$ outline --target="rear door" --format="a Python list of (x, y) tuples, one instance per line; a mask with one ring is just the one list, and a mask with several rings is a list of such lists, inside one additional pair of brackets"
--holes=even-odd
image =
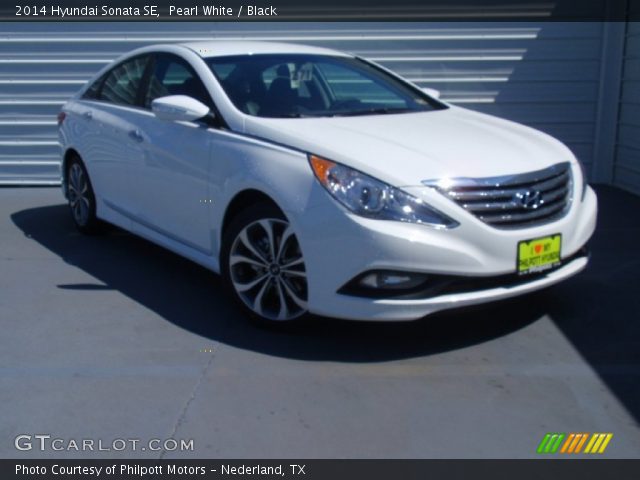
[(86, 153), (89, 164), (89, 171), (99, 197), (110, 207), (131, 217), (137, 210), (135, 190), (136, 186), (132, 179), (132, 173), (142, 161), (143, 152), (137, 123), (141, 113), (141, 88), (149, 56), (141, 55), (124, 61), (105, 74), (99, 85), (84, 103), (88, 108), (82, 114), (86, 123), (90, 125), (91, 136), (90, 151)]

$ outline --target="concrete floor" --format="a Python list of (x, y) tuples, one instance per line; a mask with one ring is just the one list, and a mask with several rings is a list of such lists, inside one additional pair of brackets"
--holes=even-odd
[[(471, 312), (429, 318), (409, 324), (371, 324), (319, 320), (299, 331), (282, 333), (260, 330), (243, 321), (223, 293), (217, 276), (162, 249), (118, 230), (101, 237), (83, 237), (74, 230), (58, 189), (0, 188), (0, 351), (0, 458), (58, 457), (327, 458), (512, 458), (532, 457), (545, 432), (612, 432), (614, 436), (604, 458), (640, 458), (640, 198), (608, 188), (600, 188), (601, 214), (588, 271), (545, 292)], [(64, 452), (16, 451), (13, 439), (20, 434), (47, 434), (67, 440), (102, 439), (108, 446), (113, 439), (194, 439), (194, 452)]]

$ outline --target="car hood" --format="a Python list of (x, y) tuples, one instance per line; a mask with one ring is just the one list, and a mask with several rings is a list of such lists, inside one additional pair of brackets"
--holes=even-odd
[(573, 155), (562, 143), (543, 133), (516, 123), (451, 105), (448, 109), (426, 112), (348, 117), (333, 117), (282, 119), (247, 117), (244, 130), (247, 134), (292, 147), (350, 166), (396, 186), (420, 185), (423, 180), (464, 177), (487, 177), (513, 174), (542, 169), (559, 162), (573, 160)]

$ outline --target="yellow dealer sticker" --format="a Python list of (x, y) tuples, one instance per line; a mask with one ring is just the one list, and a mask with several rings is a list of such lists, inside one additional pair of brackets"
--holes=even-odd
[(523, 275), (532, 273), (541, 272), (553, 268), (561, 263), (561, 233), (548, 236), (519, 242), (518, 247), (517, 270), (519, 275)]

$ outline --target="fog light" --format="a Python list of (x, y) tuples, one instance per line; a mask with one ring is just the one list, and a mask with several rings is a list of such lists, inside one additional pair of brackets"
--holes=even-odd
[(376, 272), (371, 272), (363, 276), (358, 282), (361, 287), (373, 289), (410, 289), (418, 286), (426, 282), (427, 276), (423, 274), (419, 274), (403, 272), (385, 271), (378, 271)]

